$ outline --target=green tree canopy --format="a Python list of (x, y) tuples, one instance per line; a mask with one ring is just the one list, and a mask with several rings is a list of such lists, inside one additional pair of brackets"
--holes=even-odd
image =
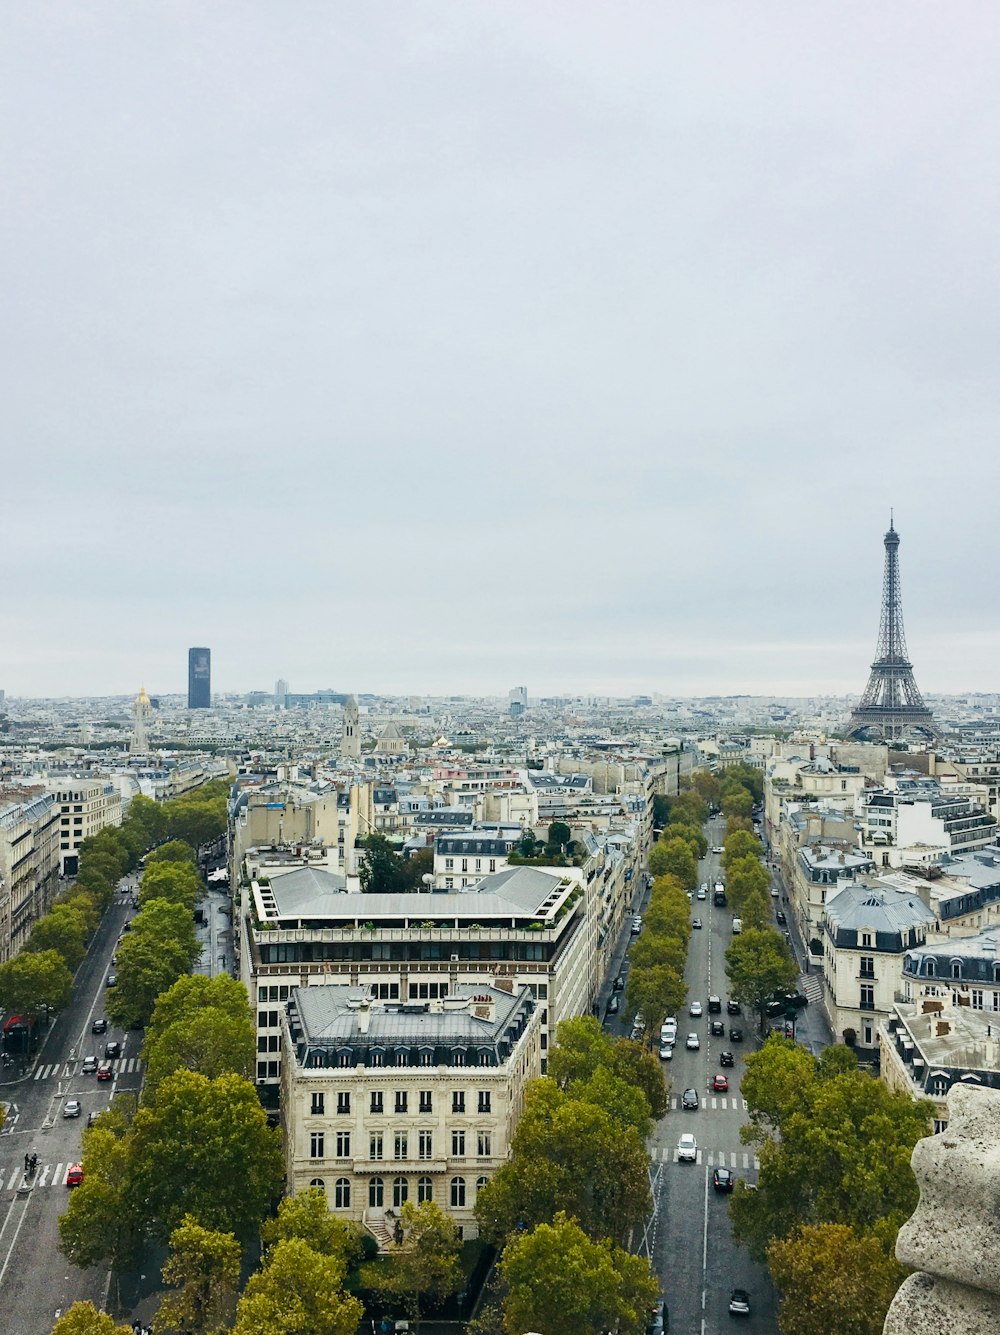
[(147, 868), (152, 865), (162, 862), (175, 862), (197, 866), (197, 855), (195, 849), (185, 840), (173, 839), (162, 844), (147, 854), (146, 859)]
[(604, 1031), (596, 1017), (584, 1016), (561, 1021), (558, 1027), (556, 1043), (550, 1051), (548, 1073), (562, 1091), (595, 1103), (612, 1113), (607, 1100), (617, 1097), (614, 1086), (602, 1087), (592, 1083), (599, 1072), (605, 1070), (619, 1082), (643, 1094), (646, 1106), (638, 1120), (631, 1114), (623, 1118), (638, 1127), (650, 1116), (657, 1120), (665, 1114), (668, 1095), (660, 1063), (642, 1049), (641, 1045), (622, 1038), (613, 1039)]
[(759, 889), (755, 888), (744, 897), (738, 908), (744, 930), (749, 929), (761, 930), (770, 926), (772, 905), (770, 896)]
[(570, 826), (564, 822), (554, 820), (548, 827), (547, 844), (557, 847), (567, 846), (572, 840), (572, 831)]
[(525, 1331), (541, 1331), (548, 1335), (578, 1335), (582, 1332), (614, 1330), (623, 1335), (643, 1335), (650, 1311), (659, 1294), (659, 1285), (646, 1260), (632, 1255), (609, 1242), (592, 1240), (574, 1219), (559, 1211), (551, 1223), (541, 1222), (532, 1231), (513, 1236), (505, 1247), (500, 1268), (507, 1289), (504, 1301), (504, 1323), (509, 1335), (519, 1335)]
[(693, 786), (681, 792), (670, 804), (669, 825), (689, 825), (698, 830), (708, 820), (708, 803)]
[(621, 1124), (596, 1105), (568, 1097), (547, 1077), (529, 1084), (525, 1110), (513, 1137), (513, 1156), (477, 1195), (476, 1213), (485, 1234), (498, 1243), (520, 1224), (528, 1226), (547, 1220), (560, 1208), (576, 1216), (587, 1231), (624, 1241), (629, 1231), (649, 1212), (648, 1159), (637, 1131)]
[(779, 1322), (782, 1335), (881, 1335), (888, 1307), (907, 1272), (875, 1237), (859, 1234), (844, 1224), (804, 1225), (788, 1238), (772, 1240), (767, 1251), (768, 1267), (781, 1295)]
[(163, 804), (167, 821), (167, 832), (171, 839), (182, 840), (196, 850), (221, 838), (225, 833), (227, 825), (227, 800), (225, 795), (205, 796), (203, 788)]
[(135, 1254), (140, 1234), (140, 1225), (126, 1186), (130, 1160), (130, 1145), (127, 1121), (114, 1108), (102, 1114), (97, 1126), (84, 1132), (82, 1163), (85, 1179), (71, 1194), (66, 1212), (59, 1217), (59, 1249), (75, 1265), (85, 1269), (104, 1261), (117, 1268)]
[(755, 894), (768, 897), (770, 883), (767, 871), (755, 857), (747, 856), (734, 860), (730, 865), (727, 873), (726, 886), (729, 901), (736, 911), (742, 909), (744, 903)]
[(727, 836), (724, 842), (724, 849), (721, 861), (724, 868), (728, 868), (734, 861), (747, 857), (753, 857), (759, 860), (763, 857), (763, 846), (758, 838), (751, 833), (742, 830)]
[(25, 948), (28, 952), (56, 951), (71, 971), (75, 970), (86, 954), (87, 923), (83, 913), (63, 903), (56, 903), (49, 913), (36, 921)]
[(400, 1209), (400, 1222), (403, 1232), (403, 1242), (386, 1260), (363, 1267), (361, 1273), (362, 1282), (397, 1300), (418, 1331), (424, 1300), (440, 1300), (457, 1291), (463, 1283), (463, 1271), (459, 1262), (460, 1242), (457, 1226), (435, 1202), (414, 1203), (407, 1200)]
[(363, 839), (364, 852), (359, 862), (358, 873), (362, 891), (366, 893), (387, 893), (398, 892), (403, 863), (385, 835), (377, 833), (371, 833)]
[(158, 996), (147, 1031), (147, 1044), (155, 1042), (162, 1033), (176, 1022), (187, 1018), (198, 1010), (207, 1008), (235, 1018), (252, 1017), (246, 990), (242, 983), (222, 973), (212, 978), (198, 974), (185, 974)]
[[(657, 859), (657, 866), (662, 865), (662, 870), (653, 872), (654, 876), (663, 875), (672, 875), (678, 880), (685, 891), (693, 891), (697, 884), (697, 865), (695, 857), (689, 845), (682, 839), (670, 837), (659, 841), (665, 853), (665, 858)], [(669, 833), (670, 826), (665, 833)]]
[(798, 968), (780, 934), (776, 930), (748, 928), (735, 938), (725, 954), (726, 968), (732, 995), (750, 1010), (757, 1013), (762, 1030), (767, 1005), (777, 993), (795, 989), (798, 978)]
[(365, 1311), (357, 1299), (346, 1295), (343, 1288), (344, 1266), (340, 1259), (315, 1252), (302, 1238), (280, 1240), (269, 1252), (262, 1267), (251, 1277), (239, 1302), (233, 1335), (354, 1335)]
[(161, 841), (166, 834), (167, 818), (162, 805), (142, 795), (136, 795), (129, 804), (125, 819), (127, 823), (134, 826), (141, 835), (144, 847), (149, 848)]
[(106, 1006), (108, 1017), (124, 1027), (147, 1024), (157, 997), (188, 971), (200, 952), (190, 912), (183, 906), (155, 898), (147, 903), (118, 949), (118, 984), (108, 995)]
[(34, 952), (23, 952), (0, 966), (0, 1007), (9, 1014), (39, 1016), (45, 1009), (62, 1010), (69, 1004), (72, 994), (72, 975), (63, 958), (55, 948)]
[(632, 968), (626, 986), (626, 1003), (629, 1011), (641, 1013), (644, 1023), (644, 1032), (647, 1036), (658, 1031), (666, 1015), (675, 1014), (682, 1007), (687, 993), (687, 988), (682, 974), (666, 963), (646, 968)]
[(671, 838), (681, 838), (687, 843), (696, 860), (702, 858), (707, 854), (709, 845), (706, 837), (699, 828), (689, 824), (679, 823), (671, 821), (667, 832)]
[(364, 1253), (363, 1236), (360, 1228), (352, 1222), (338, 1218), (329, 1209), (325, 1189), (318, 1187), (312, 1187), (280, 1200), (276, 1217), (265, 1220), (260, 1231), (264, 1247), (272, 1247), (282, 1240), (297, 1238), (307, 1243), (312, 1250), (324, 1256), (336, 1256), (343, 1259), (347, 1268), (352, 1268)]
[(220, 1335), (230, 1329), (235, 1311), (241, 1261), (241, 1246), (232, 1234), (206, 1229), (191, 1215), (186, 1215), (170, 1237), (170, 1253), (162, 1271), (163, 1281), (175, 1289), (161, 1300), (158, 1322), (191, 1335)]
[(721, 797), (721, 784), (717, 776), (706, 770), (700, 769), (693, 772), (691, 779), (692, 786), (707, 803), (717, 806)]
[(73, 1303), (65, 1313), (57, 1319), (52, 1329), (52, 1335), (132, 1335), (132, 1328), (115, 1322), (111, 1316), (99, 1310), (90, 1302), (77, 1301)]
[(741, 788), (736, 788), (724, 793), (721, 802), (721, 810), (726, 817), (736, 816), (748, 818), (752, 815), (753, 800), (749, 792)]
[(84, 923), (86, 937), (90, 936), (96, 928), (99, 918), (94, 896), (84, 888), (75, 885), (68, 888), (57, 900), (57, 905), (63, 906), (76, 912)]
[(279, 1134), (267, 1127), (266, 1116), (252, 1084), (231, 1072), (212, 1080), (196, 1072), (180, 1070), (159, 1082), (155, 1104), (139, 1109), (132, 1126), (134, 1143), (129, 1188), (152, 1236), (166, 1238), (190, 1212), (206, 1227), (233, 1233), (244, 1241), (257, 1230), (282, 1182), (283, 1168)]
[(166, 860), (148, 865), (142, 876), (139, 891), (140, 908), (144, 908), (151, 900), (162, 900), (180, 905), (190, 914), (203, 889), (201, 879), (194, 865), (187, 861)]
[(248, 1012), (235, 1016), (206, 1006), (160, 1030), (152, 1042), (148, 1036), (143, 1053), (148, 1063), (144, 1095), (146, 1101), (152, 1101), (162, 1080), (180, 1069), (196, 1071), (212, 1079), (227, 1072), (233, 1072), (247, 1079), (252, 1079), (255, 1064), (256, 1030)]

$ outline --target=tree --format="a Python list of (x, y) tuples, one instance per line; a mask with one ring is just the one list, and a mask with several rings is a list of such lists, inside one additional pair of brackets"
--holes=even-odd
[(243, 1242), (256, 1231), (272, 1200), (280, 1191), (283, 1169), (279, 1135), (267, 1127), (266, 1115), (251, 1083), (230, 1072), (212, 1080), (195, 1072), (180, 1070), (160, 1081), (154, 1105), (139, 1109), (133, 1124), (134, 1141), (129, 1190), (151, 1236), (166, 1238), (189, 1212), (206, 1227), (233, 1233)]
[(67, 1209), (58, 1222), (60, 1251), (76, 1266), (87, 1268), (102, 1262), (110, 1264), (117, 1274), (125, 1263), (134, 1256), (140, 1235), (140, 1226), (126, 1187), (130, 1163), (130, 1141), (127, 1120), (119, 1114), (116, 1103), (110, 1110), (102, 1114), (98, 1125), (84, 1132), (83, 1158), (84, 1180), (71, 1194)]
[(423, 876), (433, 874), (434, 853), (432, 848), (426, 848), (413, 853), (399, 864), (397, 891), (424, 893), (427, 887), (423, 882)]
[(148, 1064), (144, 1096), (147, 1102), (154, 1100), (159, 1083), (178, 1069), (197, 1071), (211, 1079), (229, 1071), (248, 1079), (252, 1078), (255, 1064), (256, 1030), (248, 1012), (236, 1017), (212, 1008), (203, 1008), (192, 1013), (186, 1018), (177, 1020), (157, 1035), (153, 1042), (148, 1037), (143, 1051)]
[(144, 848), (149, 848), (163, 839), (166, 833), (167, 817), (162, 805), (142, 795), (136, 795), (129, 804), (126, 819), (130, 825), (134, 825), (143, 838)]
[(689, 825), (698, 830), (707, 821), (709, 813), (707, 801), (693, 787), (682, 792), (670, 804), (669, 825), (680, 824)]
[(761, 930), (768, 927), (771, 921), (771, 897), (756, 887), (744, 896), (738, 908), (744, 929), (754, 929)]
[(118, 985), (109, 995), (106, 1005), (108, 1016), (123, 1027), (146, 1024), (152, 1013), (157, 997), (187, 971), (201, 952), (190, 913), (184, 906), (158, 899), (148, 901), (118, 950)]
[(886, 1314), (894, 1295), (907, 1272), (875, 1238), (859, 1234), (845, 1224), (804, 1225), (787, 1238), (772, 1240), (767, 1251), (768, 1267), (781, 1295), (779, 1322), (782, 1335), (827, 1335), (834, 1330), (839, 1335), (881, 1335)]
[(507, 1290), (504, 1302), (504, 1322), (509, 1335), (527, 1331), (544, 1331), (546, 1335), (577, 1335), (583, 1331), (616, 1330), (622, 1335), (638, 1335), (645, 1330), (648, 1314), (659, 1293), (659, 1285), (647, 1262), (606, 1241), (591, 1240), (576, 1221), (559, 1211), (551, 1223), (541, 1222), (532, 1231), (514, 1236), (505, 1247), (500, 1268)]
[(663, 862), (663, 871), (653, 873), (658, 876), (668, 874), (675, 876), (685, 891), (693, 891), (697, 883), (697, 864), (690, 847), (683, 839), (669, 838), (660, 841), (666, 856), (662, 860), (658, 860), (658, 865)]
[(227, 822), (227, 802), (225, 796), (203, 798), (197, 795), (198, 789), (195, 793), (171, 800), (163, 805), (167, 819), (167, 832), (171, 838), (184, 841), (196, 850), (219, 839), (225, 834)]
[(724, 793), (721, 802), (721, 808), (724, 815), (728, 817), (736, 817), (751, 818), (753, 806), (753, 800), (749, 792), (741, 788), (736, 788)]
[(643, 1092), (649, 1105), (651, 1115), (656, 1121), (664, 1116), (668, 1107), (669, 1091), (665, 1080), (661, 1063), (639, 1044), (622, 1037), (615, 1042), (611, 1069), (615, 1075)]
[(358, 873), (362, 891), (366, 893), (390, 893), (398, 891), (402, 864), (386, 837), (377, 833), (370, 833), (363, 841), (365, 851), (359, 863)]
[(643, 1017), (645, 1034), (648, 1035), (658, 1030), (667, 1015), (676, 1013), (683, 1004), (688, 991), (682, 975), (667, 963), (646, 968), (633, 968), (629, 975), (626, 990), (626, 1003), (631, 1012), (639, 1012)]
[(190, 862), (168, 861), (150, 864), (143, 874), (139, 890), (139, 904), (142, 909), (150, 902), (158, 899), (181, 905), (188, 913), (192, 911), (202, 890), (202, 882), (196, 869)]
[(65, 904), (55, 903), (50, 911), (35, 923), (24, 950), (31, 952), (55, 951), (60, 955), (70, 970), (75, 970), (86, 954), (87, 925), (83, 913)]
[(37, 1016), (42, 1010), (62, 1010), (69, 1004), (72, 994), (72, 976), (62, 956), (54, 948), (36, 952), (23, 952), (0, 966), (0, 1008), (8, 1013)]
[(721, 861), (723, 868), (727, 869), (733, 862), (746, 857), (762, 858), (764, 850), (760, 840), (754, 835), (742, 830), (728, 836), (724, 842), (724, 849)]
[(740, 1088), (751, 1110), (750, 1123), (740, 1133), (745, 1142), (756, 1144), (761, 1166), (757, 1192), (746, 1192), (739, 1183), (729, 1205), (734, 1236), (762, 1260), (772, 1239), (788, 1236), (799, 1224), (845, 1224), (860, 1233), (876, 1231), (890, 1250), (899, 1225), (914, 1209), (918, 1194), (910, 1163), (913, 1145), (930, 1130), (931, 1105), (891, 1091), (880, 1081), (859, 1070), (852, 1055), (841, 1048), (827, 1049), (818, 1061), (783, 1037), (773, 1036), (748, 1060)]
[(235, 1309), (241, 1262), (241, 1246), (232, 1234), (206, 1229), (188, 1214), (170, 1236), (170, 1254), (162, 1269), (164, 1283), (174, 1286), (175, 1292), (166, 1295), (160, 1303), (158, 1320), (192, 1335), (219, 1335), (230, 1328)]
[(440, 1300), (457, 1291), (463, 1283), (463, 1272), (459, 1261), (460, 1243), (457, 1226), (435, 1202), (422, 1202), (418, 1206), (407, 1200), (399, 1210), (404, 1240), (390, 1255), (388, 1261), (362, 1268), (362, 1281), (399, 1300), (410, 1321), (419, 1331), (422, 1298)]
[(261, 1228), (261, 1239), (265, 1247), (272, 1247), (282, 1240), (297, 1238), (307, 1243), (312, 1250), (324, 1256), (340, 1256), (349, 1269), (362, 1257), (364, 1237), (358, 1226), (331, 1214), (324, 1188), (314, 1187), (283, 1198), (279, 1203), (277, 1216), (265, 1221)]
[(701, 829), (690, 824), (676, 822), (672, 819), (666, 832), (672, 838), (681, 838), (687, 843), (696, 860), (704, 857), (708, 851), (708, 841)]
[(653, 799), (653, 824), (655, 828), (659, 829), (666, 825), (669, 816), (670, 800), (667, 796), (660, 794), (654, 794)]
[(567, 1096), (547, 1077), (530, 1083), (526, 1094), (525, 1109), (512, 1140), (512, 1157), (477, 1195), (476, 1213), (484, 1233), (494, 1242), (500, 1242), (515, 1228), (548, 1220), (561, 1208), (579, 1219), (586, 1231), (623, 1241), (649, 1210), (648, 1161), (641, 1139), (633, 1127), (624, 1126), (598, 1106)]
[(164, 862), (173, 862), (197, 866), (197, 855), (195, 850), (187, 841), (175, 839), (164, 843), (149, 853), (146, 858), (147, 868), (157, 863)]
[(750, 1010), (757, 1014), (763, 1031), (766, 1008), (776, 993), (794, 989), (798, 979), (798, 968), (783, 939), (775, 930), (769, 928), (760, 930), (749, 928), (736, 937), (726, 952), (726, 973), (729, 978), (732, 995)]
[(643, 1050), (640, 1045), (625, 1039), (612, 1039), (594, 1017), (586, 1016), (561, 1021), (557, 1030), (557, 1040), (550, 1052), (548, 1073), (561, 1090), (573, 1097), (597, 1104), (610, 1114), (636, 1127), (640, 1134), (651, 1116), (658, 1118), (665, 1114), (667, 1103), (667, 1093), (660, 1063)]
[(677, 935), (668, 935), (653, 931), (646, 928), (635, 942), (631, 949), (632, 970), (650, 967), (660, 964), (669, 964), (676, 972), (683, 974), (687, 956), (687, 938)]
[(769, 896), (769, 875), (756, 857), (749, 856), (734, 860), (729, 866), (726, 883), (729, 901), (738, 912), (745, 901), (755, 893)]
[(347, 1296), (343, 1289), (345, 1270), (342, 1260), (317, 1253), (301, 1238), (290, 1238), (278, 1242), (270, 1251), (262, 1267), (251, 1277), (239, 1302), (233, 1335), (354, 1335), (365, 1310), (356, 1298)]
[(245, 988), (242, 983), (222, 973), (212, 978), (198, 974), (186, 974), (158, 996), (146, 1035), (147, 1046), (156, 1041), (160, 1035), (176, 1022), (185, 1019), (198, 1010), (209, 1009), (235, 1018), (252, 1017)]
[(570, 826), (564, 822), (554, 821), (548, 827), (547, 843), (551, 846), (563, 849), (572, 842), (572, 831)]
[(117, 1324), (109, 1314), (100, 1311), (90, 1302), (79, 1301), (73, 1303), (70, 1307), (55, 1323), (52, 1329), (52, 1335), (132, 1335), (132, 1327)]
[(57, 906), (69, 908), (78, 913), (84, 924), (85, 936), (89, 937), (96, 928), (99, 920), (94, 897), (91, 893), (80, 887), (72, 886), (57, 899)]
[(717, 806), (721, 797), (721, 781), (708, 770), (695, 770), (691, 777), (692, 786), (708, 804)]

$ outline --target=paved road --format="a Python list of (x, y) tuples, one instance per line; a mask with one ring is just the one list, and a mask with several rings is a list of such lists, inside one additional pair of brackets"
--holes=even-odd
[[(118, 1091), (139, 1089), (141, 1073), (138, 1057), (143, 1035), (109, 1028), (105, 1035), (91, 1035), (92, 1019), (103, 1014), (105, 983), (115, 945), (125, 920), (135, 912), (121, 895), (100, 924), (85, 960), (78, 969), (72, 1006), (55, 1020), (25, 1076), (0, 1081), (0, 1098), (9, 1105), (8, 1118), (0, 1137), (0, 1301), (3, 1311), (2, 1329), (22, 1335), (48, 1335), (57, 1314), (80, 1298), (103, 1306), (109, 1277), (102, 1267), (83, 1272), (70, 1265), (58, 1251), (57, 1221), (67, 1202), (66, 1174), (70, 1164), (80, 1160), (81, 1135), (89, 1113), (104, 1110)], [(113, 1062), (113, 1081), (97, 1083), (96, 1076), (79, 1073), (83, 1056), (104, 1057), (104, 1043), (115, 1040), (122, 1044), (122, 1058)], [(38, 1170), (23, 1192), (25, 1153), (37, 1153)], [(70, 1097), (81, 1101), (83, 1112), (79, 1119), (63, 1119), (62, 1107)]]
[[(678, 1042), (672, 1062), (664, 1064), (671, 1086), (671, 1108), (655, 1128), (650, 1143), (656, 1215), (651, 1236), (651, 1255), (669, 1307), (671, 1335), (713, 1335), (733, 1329), (727, 1303), (732, 1287), (743, 1287), (751, 1294), (752, 1316), (746, 1327), (761, 1334), (777, 1332), (776, 1298), (765, 1267), (756, 1264), (733, 1242), (729, 1228), (727, 1196), (713, 1191), (713, 1167), (725, 1166), (749, 1181), (757, 1181), (756, 1163), (751, 1150), (740, 1142), (739, 1128), (746, 1119), (746, 1107), (739, 1090), (744, 1056), (756, 1046), (751, 1020), (726, 1016), (727, 985), (723, 955), (732, 939), (730, 910), (713, 906), (711, 890), (720, 859), (710, 852), (700, 866), (700, 881), (709, 883), (708, 899), (693, 904), (692, 915), (700, 917), (705, 927), (692, 932), (686, 974), (689, 1001), (700, 1000), (705, 1013), (699, 1020), (678, 1014)], [(720, 1069), (717, 1054), (726, 1048), (734, 1052), (737, 1064), (724, 1072), (731, 1086), (726, 1094), (712, 1094), (709, 1084)], [(722, 999), (727, 1038), (710, 1038), (707, 1002), (712, 992)], [(693, 1132), (698, 1142), (697, 1163), (676, 1162), (676, 1143), (683, 1132)], [(678, 1105), (684, 1088), (697, 1090), (702, 1102), (698, 1112), (683, 1112)], [(707, 828), (711, 845), (721, 845), (725, 823), (720, 818)], [(727, 1036), (730, 1024), (741, 1024), (746, 1036), (742, 1044), (733, 1044)], [(689, 1052), (683, 1044), (689, 1031), (698, 1033), (701, 1048)], [(627, 1017), (623, 1017), (615, 1032), (624, 1031)]]

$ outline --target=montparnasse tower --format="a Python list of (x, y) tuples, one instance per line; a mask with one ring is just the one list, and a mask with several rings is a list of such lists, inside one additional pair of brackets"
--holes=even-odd
[(149, 749), (147, 730), (147, 721), (152, 707), (150, 699), (143, 685), (134, 702), (133, 709), (133, 725), (130, 740), (129, 750), (131, 754), (147, 754)]

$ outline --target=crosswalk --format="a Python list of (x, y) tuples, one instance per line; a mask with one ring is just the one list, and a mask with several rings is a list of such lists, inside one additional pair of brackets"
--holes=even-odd
[(809, 1000), (811, 1004), (821, 1004), (823, 995), (823, 988), (820, 976), (813, 974), (799, 974), (799, 989)]
[[(745, 1151), (705, 1150), (700, 1147), (697, 1151), (697, 1163), (713, 1167), (726, 1167), (734, 1170), (738, 1169), (759, 1171), (760, 1164), (757, 1156)], [(676, 1146), (654, 1147), (650, 1152), (650, 1157), (653, 1162), (678, 1162), (678, 1152)]]
[[(67, 1078), (75, 1076), (74, 1063), (59, 1062), (52, 1064), (40, 1065), (35, 1071), (33, 1078), (38, 1081), (53, 1077)], [(119, 1076), (137, 1071), (141, 1065), (140, 1059), (136, 1057), (117, 1059), (111, 1062), (114, 1073)], [(81, 1077), (89, 1079), (97, 1077)]]
[[(701, 1097), (701, 1109), (725, 1110), (740, 1111), (744, 1112), (748, 1111), (748, 1105), (746, 1100), (735, 1096), (724, 1096), (706, 1095)], [(673, 1094), (670, 1099), (670, 1109), (676, 1111), (680, 1106), (680, 1100)]]
[[(30, 1179), (32, 1189), (55, 1186), (65, 1187), (69, 1169), (73, 1163), (79, 1160), (45, 1164), (39, 1163), (34, 1179)], [(23, 1161), (11, 1168), (7, 1167), (0, 1171), (0, 1190), (5, 1192), (16, 1191), (21, 1185), (24, 1178)]]

